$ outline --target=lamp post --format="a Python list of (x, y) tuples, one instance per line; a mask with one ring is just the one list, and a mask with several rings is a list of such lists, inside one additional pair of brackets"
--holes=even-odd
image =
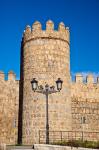
[(82, 116), (81, 118), (82, 130), (82, 141), (84, 141), (84, 124), (86, 123), (86, 119), (85, 116)]
[(58, 92), (60, 92), (61, 88), (62, 90), (62, 84), (63, 82), (59, 77), (57, 81), (56, 80), (57, 89), (56, 91), (55, 86), (50, 86), (47, 84), (43, 87), (42, 85), (38, 86), (38, 82), (34, 77), (32, 81), (31, 80), (32, 89), (35, 93), (36, 92), (44, 94), (46, 97), (46, 144), (49, 144), (49, 123), (48, 108), (48, 95), (51, 94)]

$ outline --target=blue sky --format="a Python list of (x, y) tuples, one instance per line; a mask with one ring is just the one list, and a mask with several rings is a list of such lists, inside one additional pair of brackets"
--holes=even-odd
[(56, 29), (59, 23), (59, 22), (64, 21), (65, 25), (70, 27), (70, 33), (71, 37), (70, 41), (71, 67), (71, 72), (75, 73), (78, 72), (93, 72), (97, 74), (99, 71), (99, 0), (0, 0), (0, 70), (3, 70), (6, 74), (9, 70), (13, 70), (16, 74), (18, 79), (20, 75), (20, 45), (22, 34), (27, 24), (32, 25), (33, 22), (37, 20), (41, 22), (43, 24), (43, 28), (44, 30), (45, 26), (46, 21), (50, 19), (54, 21)]

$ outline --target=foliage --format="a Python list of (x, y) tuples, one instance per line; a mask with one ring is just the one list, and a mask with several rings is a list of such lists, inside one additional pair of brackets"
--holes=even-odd
[(53, 143), (51, 144), (64, 146), (79, 147), (90, 148), (92, 148), (99, 149), (99, 141), (89, 141), (75, 140), (71, 140), (67, 141), (61, 141)]
[(16, 146), (22, 146), (22, 143), (18, 144), (18, 143), (14, 145)]

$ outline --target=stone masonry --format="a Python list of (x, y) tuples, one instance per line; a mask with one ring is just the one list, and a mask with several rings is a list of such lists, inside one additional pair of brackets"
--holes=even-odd
[(3, 72), (0, 72), (0, 143), (13, 144), (17, 142), (18, 126), (18, 111), (19, 95), (19, 81), (15, 80), (15, 75), (11, 70), (8, 74), (8, 81), (7, 79), (6, 81), (4, 76), (5, 76)]
[(32, 92), (31, 83), (32, 78), (36, 78), (39, 82), (40, 85), (45, 85), (47, 82), (50, 86), (55, 85), (55, 81), (60, 77), (64, 82), (62, 91), (59, 93), (53, 94), (49, 96), (49, 123), (50, 125), (49, 130), (61, 130), (71, 130), (71, 110), (70, 89), (70, 83), (69, 52), (69, 31), (67, 27), (67, 30), (62, 22), (61, 24), (60, 22), (58, 31), (54, 31), (54, 25), (52, 21), (48, 21), (46, 24), (46, 29), (44, 32), (41, 28), (41, 24), (39, 22), (35, 22), (32, 27), (28, 26), (26, 28), (23, 39), (23, 53), (24, 57), (23, 72), (24, 76), (23, 77), (23, 127), (23, 143), (32, 144), (33, 142), (38, 143), (39, 141), (39, 136), (38, 134), (40, 129), (45, 130), (46, 126), (45, 105), (46, 101), (44, 95)]
[[(99, 82), (98, 83), (99, 79), (98, 77), (96, 82), (94, 82), (94, 78), (92, 74), (90, 74), (86, 77), (86, 81), (84, 84), (83, 80), (83, 76), (81, 74), (77, 74), (76, 77), (76, 82), (72, 83), (71, 86), (71, 90), (72, 112), (72, 130), (77, 131), (75, 130), (79, 131), (92, 132), (99, 132)], [(88, 138), (87, 139), (91, 140), (91, 138), (95, 141), (98, 135), (98, 139), (99, 141), (99, 133), (95, 137), (95, 133), (92, 135), (91, 136), (93, 137), (88, 136), (87, 134)], [(83, 117), (85, 120), (85, 122), (82, 122)]]
[[(46, 115), (45, 117), (46, 105), (45, 96), (32, 91), (31, 82), (32, 79), (35, 78), (39, 81), (39, 85), (45, 85), (47, 82), (50, 86), (55, 85), (55, 81), (60, 77), (63, 81), (63, 87), (61, 92), (49, 95), (49, 131), (76, 131), (97, 132), (99, 131), (99, 77), (97, 77), (97, 81), (94, 83), (94, 78), (90, 73), (86, 78), (86, 82), (83, 82), (83, 78), (81, 74), (77, 74), (74, 81), (71, 80), (70, 71), (70, 51), (69, 28), (65, 27), (64, 23), (61, 22), (58, 27), (58, 30), (54, 30), (54, 23), (49, 20), (46, 24), (46, 29), (42, 31), (42, 26), (40, 22), (36, 21), (31, 28), (28, 24), (23, 34), (21, 46), (21, 52), (20, 81), (16, 81), (14, 72), (8, 72), (8, 80), (4, 80), (4, 73), (0, 71), (0, 142), (8, 144), (12, 144), (16, 143), (21, 141), (23, 144), (28, 145), (35, 143), (39, 143), (39, 130), (45, 130), (46, 126)], [(87, 135), (89, 140), (93, 139), (97, 140), (97, 137), (93, 134), (92, 138)]]

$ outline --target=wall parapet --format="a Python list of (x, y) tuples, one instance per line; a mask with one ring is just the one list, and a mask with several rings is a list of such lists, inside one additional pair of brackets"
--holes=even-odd
[(75, 78), (74, 82), (77, 83), (91, 84), (95, 84), (93, 83), (98, 84), (99, 82), (99, 76), (95, 77), (94, 78), (94, 74), (91, 74), (91, 73), (85, 76), (83, 74), (79, 73), (78, 72), (75, 76)]
[[(7, 74), (2, 71), (0, 71), (0, 80), (3, 81), (17, 81), (16, 76), (16, 75), (13, 71), (9, 71)], [(7, 80), (5, 79), (7, 76)]]
[(5, 75), (3, 71), (0, 71), (0, 80), (4, 80), (5, 79)]
[(40, 22), (39, 21), (35, 21), (32, 26), (31, 28), (29, 25), (27, 25), (23, 35), (23, 43), (24, 43), (26, 42), (34, 39), (34, 40), (38, 38), (46, 38), (59, 39), (65, 41), (69, 44), (69, 27), (65, 27), (64, 23), (63, 22), (59, 23), (58, 28), (58, 30), (54, 30), (54, 23), (50, 20), (49, 19), (46, 23), (46, 29), (44, 30), (42, 30), (42, 26)]

